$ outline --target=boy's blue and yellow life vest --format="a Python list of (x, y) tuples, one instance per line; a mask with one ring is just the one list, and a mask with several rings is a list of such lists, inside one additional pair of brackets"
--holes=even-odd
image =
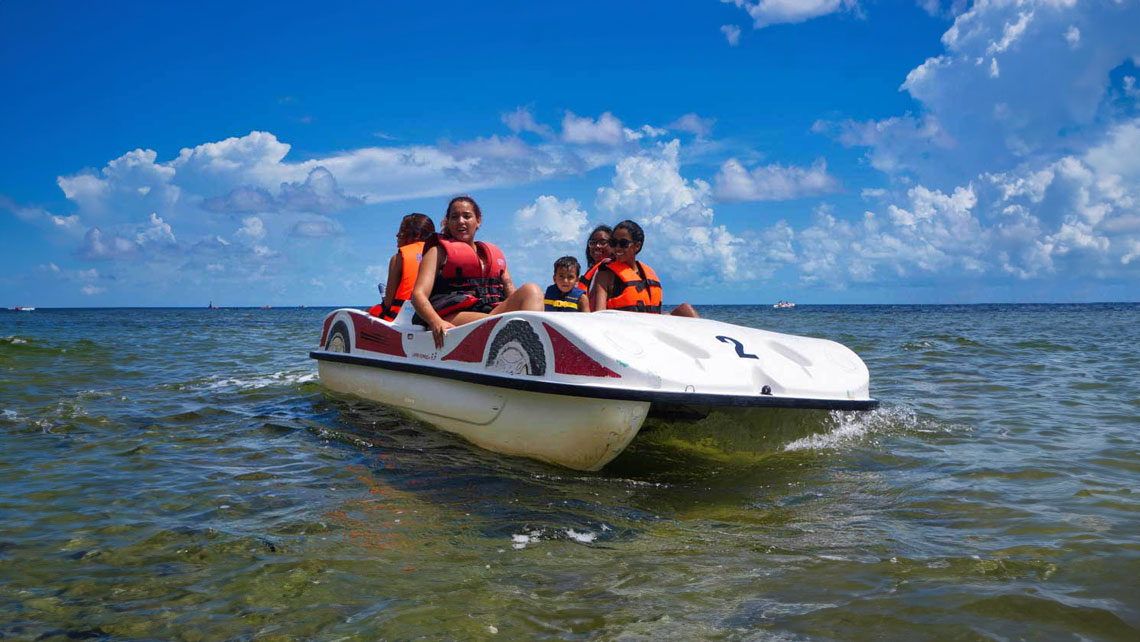
[(579, 298), (584, 295), (583, 291), (575, 287), (565, 294), (558, 288), (557, 284), (553, 284), (546, 289), (544, 296), (544, 311), (575, 312), (579, 310)]

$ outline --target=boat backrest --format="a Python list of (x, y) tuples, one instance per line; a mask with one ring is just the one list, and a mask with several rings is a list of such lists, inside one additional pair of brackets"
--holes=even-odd
[(424, 329), (424, 327), (413, 323), (413, 318), (415, 314), (414, 306), (412, 304), (410, 300), (402, 305), (400, 311), (392, 322), (392, 326), (407, 326), (419, 329)]

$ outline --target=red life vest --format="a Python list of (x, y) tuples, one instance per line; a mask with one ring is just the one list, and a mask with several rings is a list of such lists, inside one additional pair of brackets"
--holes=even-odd
[(607, 298), (607, 309), (612, 309), (638, 312), (661, 313), (662, 293), (661, 285), (654, 271), (648, 266), (638, 260), (637, 264), (644, 276), (644, 280), (630, 265), (616, 261), (605, 264), (605, 268), (615, 274), (613, 290), (614, 295)]
[[(475, 242), (479, 255), (466, 243), (436, 235), (427, 242), (424, 250), (437, 245), (445, 252), (446, 258), (435, 279), (430, 297), (436, 310), (442, 314), (465, 310), (488, 312), (505, 299), (505, 288), (503, 278), (507, 267), (504, 255), (494, 244), (479, 241)], [(447, 300), (446, 309), (435, 306), (434, 302)], [(479, 253), (484, 257), (485, 262), (480, 262)]]
[(589, 288), (596, 273), (602, 265), (611, 261), (612, 260), (607, 258), (597, 262), (591, 267), (580, 278), (577, 287), (581, 290), (588, 292)]
[(401, 280), (396, 290), (392, 304), (381, 318), (391, 321), (398, 315), (403, 305), (410, 300), (413, 287), (417, 277), (425, 243), (421, 241), (403, 245), (398, 249), (401, 259), (402, 268), (401, 273)]

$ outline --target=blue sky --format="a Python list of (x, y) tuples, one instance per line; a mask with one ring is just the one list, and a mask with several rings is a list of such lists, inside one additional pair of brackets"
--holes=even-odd
[(418, 210), (439, 219), (450, 195), (470, 192), (486, 214), (480, 237), (503, 247), (516, 282), (548, 283), (555, 257), (581, 253), (593, 225), (633, 218), (647, 229), (644, 257), (662, 275), (668, 302), (927, 303), (1140, 300), (1140, 4), (1137, 0), (879, 1), (850, 0), (411, 4), (149, 3), (62, 4), (13, 0), (0, 7), (0, 306), (368, 304), (375, 301), (401, 215)]

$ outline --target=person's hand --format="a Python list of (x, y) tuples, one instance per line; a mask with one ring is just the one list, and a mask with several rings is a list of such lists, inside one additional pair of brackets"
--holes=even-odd
[(431, 329), (435, 345), (437, 349), (442, 349), (443, 347), (446, 331), (455, 327), (454, 325), (444, 320), (441, 319), (436, 323), (431, 324)]

